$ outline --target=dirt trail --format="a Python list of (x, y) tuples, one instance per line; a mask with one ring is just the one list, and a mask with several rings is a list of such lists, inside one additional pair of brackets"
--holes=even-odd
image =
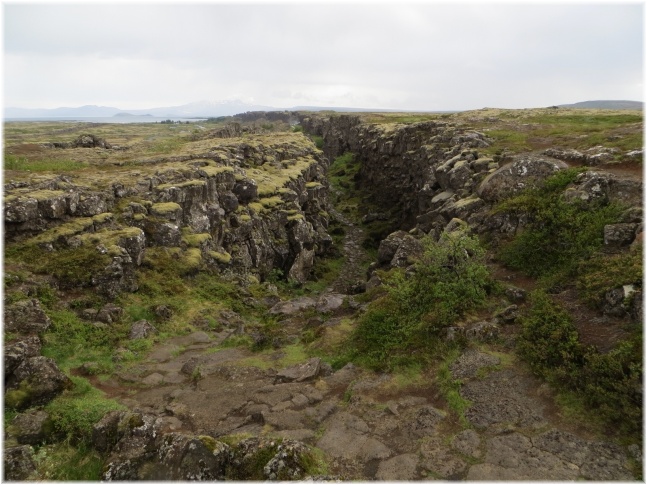
[[(198, 332), (155, 345), (143, 362), (98, 385), (129, 408), (159, 416), (168, 430), (215, 436), (238, 434), (296, 439), (323, 450), (330, 464), (330, 474), (346, 480), (416, 480), (431, 479), (454, 480), (634, 480), (631, 465), (642, 458), (639, 447), (621, 447), (598, 439), (560, 415), (549, 387), (535, 379), (513, 355), (499, 353), (502, 349), (485, 345), (465, 351), (450, 367), (453, 378), (462, 381), (460, 395), (471, 403), (462, 422), (450, 409), (431, 374), (409, 379), (366, 371), (350, 364), (335, 372), (317, 359), (282, 365), (285, 349), (256, 354), (244, 349), (218, 347), (228, 334)], [(365, 279), (362, 265), (365, 255), (361, 245), (364, 235), (361, 227), (333, 208), (329, 212), (344, 226), (343, 250), (346, 261), (340, 273), (328, 290), (345, 294), (352, 285)], [(535, 282), (499, 266), (494, 270), (498, 278), (530, 291)], [(341, 325), (342, 310), (325, 315), (323, 341)]]
[[(104, 383), (104, 390), (114, 384), (113, 393), (129, 408), (161, 416), (167, 430), (218, 436), (241, 433), (297, 439), (322, 449), (331, 461), (331, 473), (346, 479), (406, 480), (427, 478), (480, 480), (575, 479), (632, 480), (627, 461), (629, 452), (639, 452), (594, 440), (556, 414), (550, 391), (514, 361), (503, 363), (494, 353), (468, 349), (451, 367), (452, 375), (463, 382), (461, 394), (473, 404), (465, 413), (470, 427), (462, 426), (449, 410), (430, 375), (407, 383), (387, 374), (374, 374), (349, 365), (334, 373), (322, 367), (301, 382), (281, 377), (303, 375), (305, 365), (292, 366), (288, 371), (250, 365), (252, 354), (244, 349), (217, 349), (218, 337), (199, 332), (164, 343), (151, 350), (148, 359), (111, 383)], [(265, 365), (281, 358), (282, 350), (261, 357)]]
[[(144, 361), (100, 386), (132, 410), (158, 415), (167, 430), (214, 436), (237, 434), (295, 439), (322, 449), (330, 463), (330, 474), (349, 480), (412, 480), (433, 479), (456, 480), (632, 480), (631, 460), (641, 460), (639, 448), (626, 448), (594, 439), (588, 432), (560, 416), (549, 387), (535, 379), (511, 354), (502, 360), (495, 349), (482, 344), (480, 350), (468, 349), (450, 367), (454, 379), (462, 380), (461, 396), (471, 402), (462, 423), (450, 409), (431, 374), (411, 379), (366, 371), (349, 364), (334, 373), (316, 358), (283, 368), (284, 349), (257, 355), (245, 349), (218, 347), (228, 334), (199, 332), (172, 339), (153, 347)], [(343, 247), (350, 261), (332, 287), (338, 290), (359, 277), (361, 228), (334, 214), (348, 226)], [(341, 319), (335, 314), (327, 314), (326, 327), (333, 333)], [(532, 289), (510, 273), (509, 282)]]
[(365, 280), (365, 274), (362, 264), (367, 255), (361, 245), (364, 238), (364, 231), (360, 225), (355, 223), (342, 214), (342, 213), (331, 207), (329, 211), (332, 217), (338, 221), (343, 225), (345, 232), (342, 249), (344, 256), (344, 264), (339, 274), (335, 280), (331, 285), (331, 290), (342, 293), (346, 293), (351, 285), (361, 282)]

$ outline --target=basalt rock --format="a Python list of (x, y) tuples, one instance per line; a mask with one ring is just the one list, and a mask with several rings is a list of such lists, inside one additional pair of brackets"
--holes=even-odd
[(17, 415), (14, 419), (11, 425), (11, 432), (14, 433), (19, 444), (35, 445), (39, 445), (43, 443), (50, 437), (52, 429), (52, 422), (48, 413), (42, 410), (32, 410)]
[(5, 381), (12, 375), (15, 370), (26, 359), (40, 355), (41, 349), (41, 342), (38, 336), (34, 335), (30, 335), (28, 336), (23, 336), (4, 345), (4, 373)]
[[(191, 272), (200, 268), (254, 275), (261, 281), (275, 268), (302, 284), (311, 273), (315, 257), (326, 254), (333, 240), (328, 233), (328, 191), (325, 173), (328, 162), (302, 134), (292, 134), (273, 140), (251, 138), (243, 142), (236, 138), (225, 140), (204, 153), (152, 159), (136, 169), (126, 168), (86, 180), (82, 177), (41, 177), (30, 182), (9, 184), (5, 196), (5, 216), (6, 242), (23, 241), (49, 252), (95, 244), (100, 253), (111, 258), (104, 270), (97, 272), (89, 283), (110, 300), (122, 291), (135, 291), (138, 287), (134, 269), (142, 263), (145, 247), (164, 247)], [(102, 243), (108, 233), (125, 230), (130, 233), (139, 230), (138, 240)], [(123, 254), (117, 247), (125, 249), (128, 254)]]
[(36, 466), (33, 457), (34, 453), (32, 447), (28, 445), (23, 445), (4, 449), (4, 480), (11, 481), (24, 481), (29, 479), (33, 479), (36, 472)]
[(70, 389), (73, 385), (71, 380), (62, 372), (51, 358), (40, 356), (36, 356), (24, 360), (14, 371), (7, 381), (5, 396), (5, 404), (10, 407), (21, 410), (33, 406), (46, 404), (66, 389)]
[(25, 335), (32, 334), (42, 334), (48, 329), (51, 323), (50, 319), (43, 311), (38, 300), (34, 299), (30, 300), (22, 300), (6, 307), (4, 313), (4, 323), (6, 331)]
[(538, 186), (545, 179), (560, 170), (567, 168), (567, 165), (563, 162), (558, 160), (531, 156), (521, 156), (515, 161), (497, 170), (485, 178), (479, 187), (477, 192), (480, 198), (488, 202), (492, 202), (499, 201), (521, 192), (522, 190)]

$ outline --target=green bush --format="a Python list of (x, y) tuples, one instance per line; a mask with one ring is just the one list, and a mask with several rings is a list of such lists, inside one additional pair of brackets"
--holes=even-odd
[(400, 270), (392, 272), (385, 282), (386, 296), (372, 303), (361, 318), (352, 337), (356, 360), (376, 369), (393, 368), (417, 362), (433, 355), (439, 347), (439, 338), (443, 329), (453, 324), (467, 312), (477, 307), (485, 301), (489, 277), (484, 260), (484, 252), (477, 239), (461, 232), (443, 235), (437, 243), (430, 238), (424, 240), (424, 251), (411, 274), (406, 275)]
[(517, 342), (517, 349), (520, 355), (529, 363), (532, 370), (546, 379), (555, 381), (577, 379), (577, 372), (584, 362), (584, 350), (579, 341), (579, 334), (568, 312), (556, 305), (544, 291), (536, 291), (531, 294), (531, 307), (521, 320), (522, 330)]
[(543, 277), (558, 274), (571, 277), (576, 271), (578, 262), (589, 257), (603, 245), (603, 226), (617, 221), (622, 211), (618, 205), (599, 202), (565, 201), (561, 194), (564, 188), (581, 172), (578, 168), (561, 171), (547, 179), (543, 187), (538, 189), (530, 189), (519, 195), (503, 202), (495, 208), (495, 212), (511, 212), (527, 218), (529, 222), (520, 233), (500, 250), (499, 255), (502, 261), (511, 268), (518, 269), (533, 277)]
[(572, 392), (590, 409), (595, 410), (596, 415), (608, 425), (635, 440), (639, 439), (642, 428), (642, 329), (637, 329), (629, 339), (621, 342), (611, 351), (604, 354), (591, 347), (586, 347), (580, 342), (577, 330), (569, 314), (552, 300), (545, 292), (538, 291), (531, 294), (531, 307), (521, 321), (522, 330), (517, 342), (517, 351), (529, 364), (534, 373), (541, 376), (557, 388)]
[(643, 275), (643, 265), (642, 250), (632, 250), (625, 253), (614, 255), (596, 254), (590, 260), (586, 260), (579, 264), (577, 286), (581, 297), (586, 303), (595, 308), (600, 308), (604, 302), (604, 296), (609, 289), (632, 284), (642, 287)]

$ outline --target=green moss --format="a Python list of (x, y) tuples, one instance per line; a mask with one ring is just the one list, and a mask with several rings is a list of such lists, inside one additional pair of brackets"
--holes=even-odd
[(7, 252), (7, 256), (24, 262), (30, 265), (32, 271), (38, 274), (46, 274), (54, 276), (62, 283), (69, 285), (87, 286), (91, 284), (92, 278), (105, 269), (110, 262), (110, 257), (99, 253), (95, 248), (86, 245), (76, 248), (68, 248), (46, 253), (36, 246), (20, 246), (12, 248)]
[(143, 231), (136, 227), (127, 227), (116, 230), (105, 229), (94, 233), (85, 234), (80, 237), (81, 241), (85, 244), (102, 244), (108, 248), (112, 246), (117, 246), (122, 244), (124, 239), (136, 238), (142, 235)]
[(265, 198), (261, 198), (259, 202), (264, 208), (268, 209), (272, 209), (281, 205), (285, 203), (284, 202), (281, 198), (277, 196), (272, 196), (274, 197)]
[(5, 394), (5, 406), (11, 409), (15, 409), (19, 410), (24, 408), (26, 403), (28, 403), (33, 392), (32, 388), (27, 380), (22, 380), (19, 385), (19, 388), (6, 391)]
[(188, 234), (184, 236), (182, 240), (186, 244), (191, 247), (198, 248), (202, 246), (205, 242), (212, 239), (211, 235), (207, 233), (202, 233), (198, 234)]
[(300, 214), (293, 214), (295, 215), (288, 216), (288, 221), (305, 220), (305, 219), (304, 215), (299, 213)]
[(39, 244), (52, 243), (61, 238), (67, 238), (87, 231), (93, 227), (94, 221), (92, 217), (83, 217), (81, 218), (75, 218), (69, 222), (60, 225), (44, 232), (26, 241), (26, 244)]
[(65, 195), (65, 192), (56, 190), (40, 190), (36, 191), (30, 192), (28, 194), (24, 194), (39, 201), (43, 201), (49, 199)]
[(218, 442), (213, 438), (211, 436), (201, 435), (197, 437), (207, 448), (210, 452), (214, 452), (216, 450)]
[(323, 185), (321, 183), (317, 182), (310, 182), (306, 183), (306, 188), (316, 188), (323, 187)]
[[(206, 186), (206, 181), (199, 179), (194, 179), (183, 182), (174, 184), (168, 183), (170, 184), (161, 184), (156, 187), (156, 190), (161, 191), (166, 189), (175, 187), (178, 188), (182, 188), (196, 186)], [(209, 167), (204, 167), (207, 168)]]
[(108, 212), (107, 213), (103, 213), (93, 216), (92, 219), (95, 224), (103, 224), (109, 222), (113, 219), (114, 215), (112, 213)]
[(222, 173), (233, 173), (233, 168), (229, 166), (213, 166), (205, 166), (200, 169), (202, 171), (209, 177), (212, 177)]
[(230, 254), (227, 252), (210, 251), (209, 254), (212, 257), (219, 263), (224, 264), (228, 264), (230, 263), (232, 258)]
[(192, 272), (198, 269), (202, 262), (202, 254), (200, 249), (196, 248), (188, 248), (182, 255), (181, 261), (187, 272)]
[(252, 202), (248, 204), (248, 208), (252, 210), (256, 213), (259, 214), (263, 213), (264, 210), (264, 206), (259, 202)]
[(161, 216), (166, 216), (177, 213), (177, 212), (181, 212), (181, 207), (179, 204), (172, 202), (168, 202), (166, 203), (154, 203), (150, 210), (152, 212), (150, 213)]

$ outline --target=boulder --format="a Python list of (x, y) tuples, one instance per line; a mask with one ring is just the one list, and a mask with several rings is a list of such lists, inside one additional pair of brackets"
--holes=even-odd
[(417, 239), (409, 234), (403, 237), (390, 263), (391, 267), (401, 267), (401, 268), (409, 266), (415, 262), (415, 259), (421, 255), (423, 251), (423, 246), (419, 239)]
[(146, 320), (143, 319), (136, 322), (132, 325), (129, 336), (131, 340), (147, 338), (150, 335), (157, 332), (156, 328)]
[(113, 300), (122, 292), (132, 292), (138, 289), (137, 277), (135, 271), (133, 260), (124, 249), (120, 256), (114, 256), (110, 264), (103, 270), (92, 276), (92, 283), (96, 288), (97, 292), (108, 299)]
[(164, 305), (159, 305), (154, 308), (153, 311), (157, 317), (158, 316), (161, 319), (166, 320), (170, 319), (173, 313), (171, 309), (168, 306)]
[(287, 439), (281, 442), (276, 449), (276, 453), (267, 463), (263, 468), (263, 474), (267, 480), (302, 480), (305, 474), (304, 463), (304, 459), (310, 452), (309, 448), (301, 442)]
[(319, 376), (322, 366), (321, 358), (312, 358), (306, 362), (295, 366), (284, 369), (278, 372), (275, 377), (275, 383), (296, 382), (302, 382), (312, 380)]
[(296, 313), (316, 306), (317, 302), (312, 298), (303, 296), (292, 300), (276, 303), (269, 311), (269, 313), (275, 315), (292, 315)]
[(518, 318), (520, 314), (518, 306), (514, 304), (496, 312), (493, 317), (497, 321), (501, 323), (508, 324), (514, 323), (514, 321)]
[(231, 472), (235, 480), (248, 480), (253, 479), (258, 480), (262, 478), (266, 480), (299, 480), (305, 478), (305, 472), (303, 465), (310, 450), (307, 446), (298, 441), (287, 439), (280, 442), (265, 438), (248, 438), (241, 441), (233, 450), (231, 466)]
[(31, 446), (27, 445), (23, 445), (4, 449), (4, 480), (9, 481), (23, 481), (35, 478), (36, 468), (33, 458), (33, 450)]
[(325, 293), (319, 297), (316, 303), (316, 310), (321, 313), (329, 313), (340, 308), (343, 304), (345, 297), (346, 296), (338, 293)]
[(380, 264), (386, 263), (390, 263), (394, 257), (404, 238), (409, 235), (404, 231), (396, 231), (396, 232), (389, 234), (385, 239), (381, 241), (378, 250), (377, 259)]
[(500, 168), (486, 177), (477, 189), (478, 196), (487, 202), (496, 202), (512, 196), (528, 188), (535, 187), (541, 184), (541, 182), (558, 171), (568, 167), (564, 162), (557, 160), (525, 155), (515, 161)]
[(106, 462), (101, 478), (106, 481), (121, 480), (143, 480), (145, 476), (141, 469), (143, 465), (155, 457), (157, 449), (156, 440), (159, 431), (156, 425), (157, 418), (151, 415), (127, 412), (110, 412), (108, 417), (104, 417), (93, 429), (93, 442), (109, 450), (116, 436), (117, 442), (112, 447), (112, 451)]
[(8, 380), (5, 395), (5, 404), (11, 408), (22, 409), (37, 405), (44, 405), (66, 389), (74, 387), (72, 381), (62, 372), (51, 358), (40, 356), (27, 358), (18, 366)]
[(41, 342), (38, 336), (34, 335), (26, 336), (5, 344), (4, 349), (4, 376), (6, 381), (10, 375), (11, 376), (15, 369), (26, 359), (40, 355), (41, 349)]
[(25, 413), (18, 414), (14, 419), (11, 426), (12, 431), (16, 438), (19, 444), (30, 445), (39, 445), (45, 442), (48, 438), (50, 434), (52, 423), (49, 414), (42, 410), (31, 410)]
[(156, 466), (150, 469), (150, 473), (146, 474), (143, 478), (150, 480), (212, 481), (219, 480), (224, 480), (226, 468), (229, 463), (231, 454), (229, 446), (206, 436), (195, 437), (177, 433), (168, 433), (162, 439), (157, 454)]
[(628, 246), (635, 240), (636, 232), (640, 225), (635, 223), (620, 223), (616, 224), (604, 225), (604, 245), (608, 247), (621, 247)]
[(124, 310), (120, 307), (111, 303), (107, 303), (109, 304), (104, 305), (101, 309), (97, 314), (95, 318), (97, 321), (109, 324), (119, 321), (124, 314)]
[(4, 324), (5, 331), (23, 334), (40, 334), (49, 328), (51, 322), (48, 316), (41, 309), (39, 301), (34, 299), (17, 302), (5, 308), (4, 315), (5, 319)]
[(250, 179), (246, 179), (239, 181), (237, 181), (232, 190), (233, 194), (235, 195), (239, 202), (246, 205), (247, 204), (258, 198), (258, 187), (255, 181)]
[(102, 417), (100, 421), (93, 425), (91, 442), (93, 447), (100, 452), (110, 452), (122, 436), (124, 434), (119, 432), (119, 423), (126, 414), (126, 411), (110, 411)]

